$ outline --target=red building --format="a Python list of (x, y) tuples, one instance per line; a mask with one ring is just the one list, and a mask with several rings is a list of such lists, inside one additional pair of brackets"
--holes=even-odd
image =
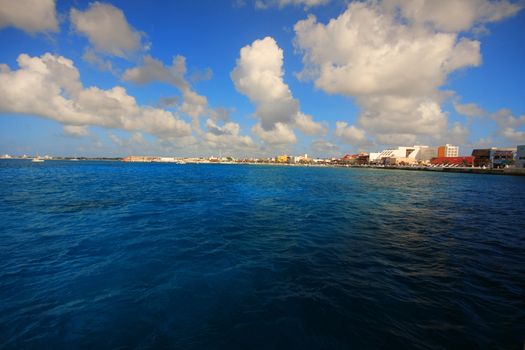
[(450, 165), (465, 166), (470, 167), (472, 166), (474, 161), (474, 157), (472, 156), (466, 156), (462, 157), (441, 157), (433, 158), (430, 163), (433, 165)]
[(360, 164), (358, 165), (368, 164), (369, 160), (369, 154), (363, 152), (361, 153), (351, 155), (347, 154), (340, 159), (340, 162), (344, 164)]

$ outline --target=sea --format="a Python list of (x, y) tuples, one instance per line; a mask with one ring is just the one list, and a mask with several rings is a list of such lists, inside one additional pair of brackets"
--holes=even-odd
[(127, 163), (104, 161), (57, 161), (1, 160), (0, 169), (0, 349), (523, 349), (525, 338), (525, 177), (375, 169), (253, 165)]

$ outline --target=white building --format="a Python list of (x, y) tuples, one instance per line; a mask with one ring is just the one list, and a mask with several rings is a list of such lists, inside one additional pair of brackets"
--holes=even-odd
[(290, 157), (291, 164), (292, 163), (299, 163), (304, 162), (308, 162), (312, 159), (309, 159), (307, 154), (302, 155), (304, 156), (298, 156)]
[(377, 161), (380, 160), (379, 154), (380, 156), (380, 152), (372, 152), (370, 153), (369, 154), (369, 162), (372, 163)]
[(437, 155), (437, 149), (434, 147), (430, 147), (422, 145), (415, 145), (410, 147), (406, 146), (399, 147), (396, 149), (386, 149), (379, 153), (373, 153), (374, 155), (372, 158), (372, 152), (370, 155), (370, 161), (383, 161), (388, 164), (395, 164), (403, 162), (409, 164), (416, 164), (416, 163), (429, 161)]

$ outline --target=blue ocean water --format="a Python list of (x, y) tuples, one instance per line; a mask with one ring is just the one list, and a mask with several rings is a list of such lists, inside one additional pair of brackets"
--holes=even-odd
[(363, 169), (226, 165), (129, 164), (116, 162), (80, 162), (0, 160), (0, 349), (120, 349), (167, 348), (200, 349), (522, 349), (525, 338), (525, 178), (521, 177)]

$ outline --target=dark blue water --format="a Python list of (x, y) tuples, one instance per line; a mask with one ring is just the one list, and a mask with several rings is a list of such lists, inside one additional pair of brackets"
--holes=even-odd
[(0, 162), (0, 349), (88, 349), (176, 348), (189, 349), (264, 349), (285, 348), (308, 349), (522, 349), (525, 335), (525, 177), (357, 169), (226, 165), (128, 164), (113, 162), (69, 162), (49, 161), (40, 164), (13, 160)]

